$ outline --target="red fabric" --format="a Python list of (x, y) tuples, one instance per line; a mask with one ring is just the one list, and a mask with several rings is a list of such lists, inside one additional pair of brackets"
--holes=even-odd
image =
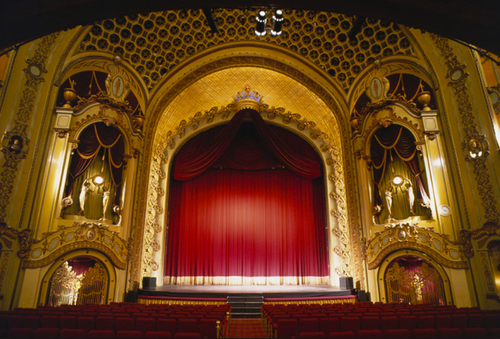
[(117, 128), (108, 126), (100, 122), (91, 125), (83, 130), (79, 137), (78, 149), (74, 153), (72, 157), (69, 172), (66, 196), (73, 194), (73, 187), (75, 179), (84, 174), (96, 158), (101, 147), (106, 148), (107, 157), (112, 179), (116, 186), (115, 203), (119, 202), (122, 180), (122, 168), (125, 149), (124, 138), (120, 131)]
[[(323, 181), (301, 178), (285, 170), (256, 171), (212, 170), (199, 178), (181, 183), (172, 180), (171, 187), (171, 200), (166, 269), (165, 276), (244, 276), (248, 277), (263, 276), (328, 276), (326, 245)], [(323, 203), (313, 203), (323, 197)]]
[[(292, 133), (266, 124), (258, 112), (248, 110), (237, 113), (227, 125), (209, 130), (188, 141), (179, 152), (174, 161), (174, 178), (171, 182), (170, 193), (169, 229), (165, 275), (169, 277), (218, 276), (265, 277), (278, 276), (285, 277), (328, 276), (324, 186), (320, 162), (317, 155), (310, 145)], [(250, 116), (254, 124), (242, 124), (245, 115)]]
[[(224, 166), (235, 169), (252, 170), (270, 168), (281, 164), (297, 175), (313, 179), (321, 176), (321, 164), (313, 149), (303, 140), (292, 133), (268, 126), (259, 113), (253, 110), (244, 110), (237, 113), (230, 122), (222, 127), (211, 129), (191, 139), (181, 148), (174, 161), (173, 176), (175, 180), (184, 181), (198, 177), (216, 164), (222, 156), (224, 162)], [(251, 117), (260, 138), (259, 145), (265, 145), (266, 150), (262, 150), (261, 146), (251, 149), (244, 147), (239, 147), (233, 143), (237, 135), (241, 135), (240, 128), (246, 115)], [(271, 158), (268, 153), (272, 154)]]

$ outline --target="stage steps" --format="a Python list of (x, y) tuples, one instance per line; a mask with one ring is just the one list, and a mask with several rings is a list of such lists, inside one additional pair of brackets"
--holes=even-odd
[(231, 318), (261, 318), (261, 306), (264, 304), (263, 299), (263, 295), (228, 295), (227, 298), (227, 302), (231, 307)]

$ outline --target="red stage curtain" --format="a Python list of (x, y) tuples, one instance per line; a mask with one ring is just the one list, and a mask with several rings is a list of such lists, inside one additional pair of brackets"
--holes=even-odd
[(293, 172), (301, 176), (309, 178), (317, 178), (321, 176), (321, 164), (318, 157), (309, 145), (304, 141), (291, 133), (284, 131), (279, 132), (267, 125), (258, 112), (248, 109), (238, 112), (228, 124), (221, 128), (213, 129), (201, 134), (195, 138), (190, 139), (181, 149), (177, 156), (174, 164), (173, 175), (174, 179), (182, 181), (192, 179), (202, 174), (214, 165), (219, 158), (223, 155), (230, 146), (237, 134), (245, 116), (249, 116), (255, 125), (260, 136), (267, 148), (274, 156), (277, 160)]
[[(174, 172), (180, 161), (193, 163), (198, 171), (192, 171), (185, 165), (182, 171), (186, 175), (201, 172), (189, 180), (171, 180), (170, 190), (169, 227), (165, 275), (171, 283), (178, 282), (177, 278), (196, 277), (293, 277), (298, 279), (286, 280), (298, 283), (307, 283), (307, 277), (329, 277), (328, 264), (324, 180), (320, 170), (317, 179), (297, 175), (288, 169), (291, 162), (297, 163), (297, 159), (285, 159), (292, 154), (301, 153), (297, 158), (304, 163), (295, 167), (306, 173), (320, 165), (320, 161), (311, 146), (294, 134), (275, 127), (243, 124), (241, 120), (236, 124), (230, 123), (201, 134), (187, 142), (174, 161)], [(210, 144), (211, 140), (221, 141), (220, 133), (229, 133), (233, 135), (231, 142), (223, 150), (213, 151), (217, 148)], [(264, 128), (272, 137), (274, 152), (268, 149), (268, 143), (260, 137)], [(202, 171), (201, 158), (209, 162), (212, 169)], [(199, 151), (220, 155), (215, 161)], [(216, 280), (206, 279), (202, 283), (221, 283)], [(281, 159), (274, 155), (277, 151), (281, 153)], [(227, 125), (239, 130), (229, 131)], [(242, 119), (238, 113), (234, 119)], [(277, 146), (284, 145), (285, 151)]]
[(267, 277), (276, 276), (301, 277), (306, 276), (323, 277), (328, 275), (323, 184), (322, 180), (313, 180), (302, 178), (286, 170), (247, 171), (227, 170), (210, 170), (202, 176), (192, 180), (183, 182), (171, 181), (171, 202), (166, 269), (165, 276), (178, 277), (208, 277), (221, 276)]

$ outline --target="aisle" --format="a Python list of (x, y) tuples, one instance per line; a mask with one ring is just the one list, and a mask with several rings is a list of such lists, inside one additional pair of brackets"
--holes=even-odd
[(264, 327), (263, 327), (261, 319), (236, 319), (232, 318), (230, 325), (228, 338), (267, 338), (267, 335)]

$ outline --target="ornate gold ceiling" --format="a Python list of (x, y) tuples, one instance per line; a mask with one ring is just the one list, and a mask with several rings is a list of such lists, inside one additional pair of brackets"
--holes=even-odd
[(168, 11), (134, 15), (101, 21), (94, 24), (79, 44), (76, 54), (93, 50), (119, 55), (133, 66), (142, 77), (150, 90), (154, 88), (162, 76), (180, 63), (204, 49), (221, 44), (236, 41), (261, 41), (282, 46), (297, 53), (315, 64), (336, 81), (340, 87), (347, 91), (357, 75), (376, 58), (400, 54), (414, 55), (414, 49), (402, 30), (394, 24), (368, 18), (354, 40), (349, 40), (347, 34), (353, 26), (353, 18), (335, 13), (297, 10), (286, 10), (283, 34), (277, 37), (268, 36), (258, 37), (254, 34), (255, 18), (255, 11), (236, 9), (214, 9), (214, 16), (220, 31), (217, 35), (211, 32), (202, 10), (188, 10)]
[(182, 120), (193, 116), (198, 112), (208, 110), (215, 106), (221, 108), (233, 102), (237, 93), (244, 90), (247, 84), (262, 96), (263, 103), (276, 107), (282, 107), (293, 113), (299, 113), (304, 118), (317, 124), (317, 128), (330, 135), (335, 144), (340, 144), (339, 126), (331, 110), (317, 95), (294, 79), (275, 71), (254, 67), (239, 67), (227, 69), (212, 73), (198, 80), (176, 96), (163, 113), (157, 126), (157, 133), (162, 137), (169, 131), (174, 131), (179, 125)]

